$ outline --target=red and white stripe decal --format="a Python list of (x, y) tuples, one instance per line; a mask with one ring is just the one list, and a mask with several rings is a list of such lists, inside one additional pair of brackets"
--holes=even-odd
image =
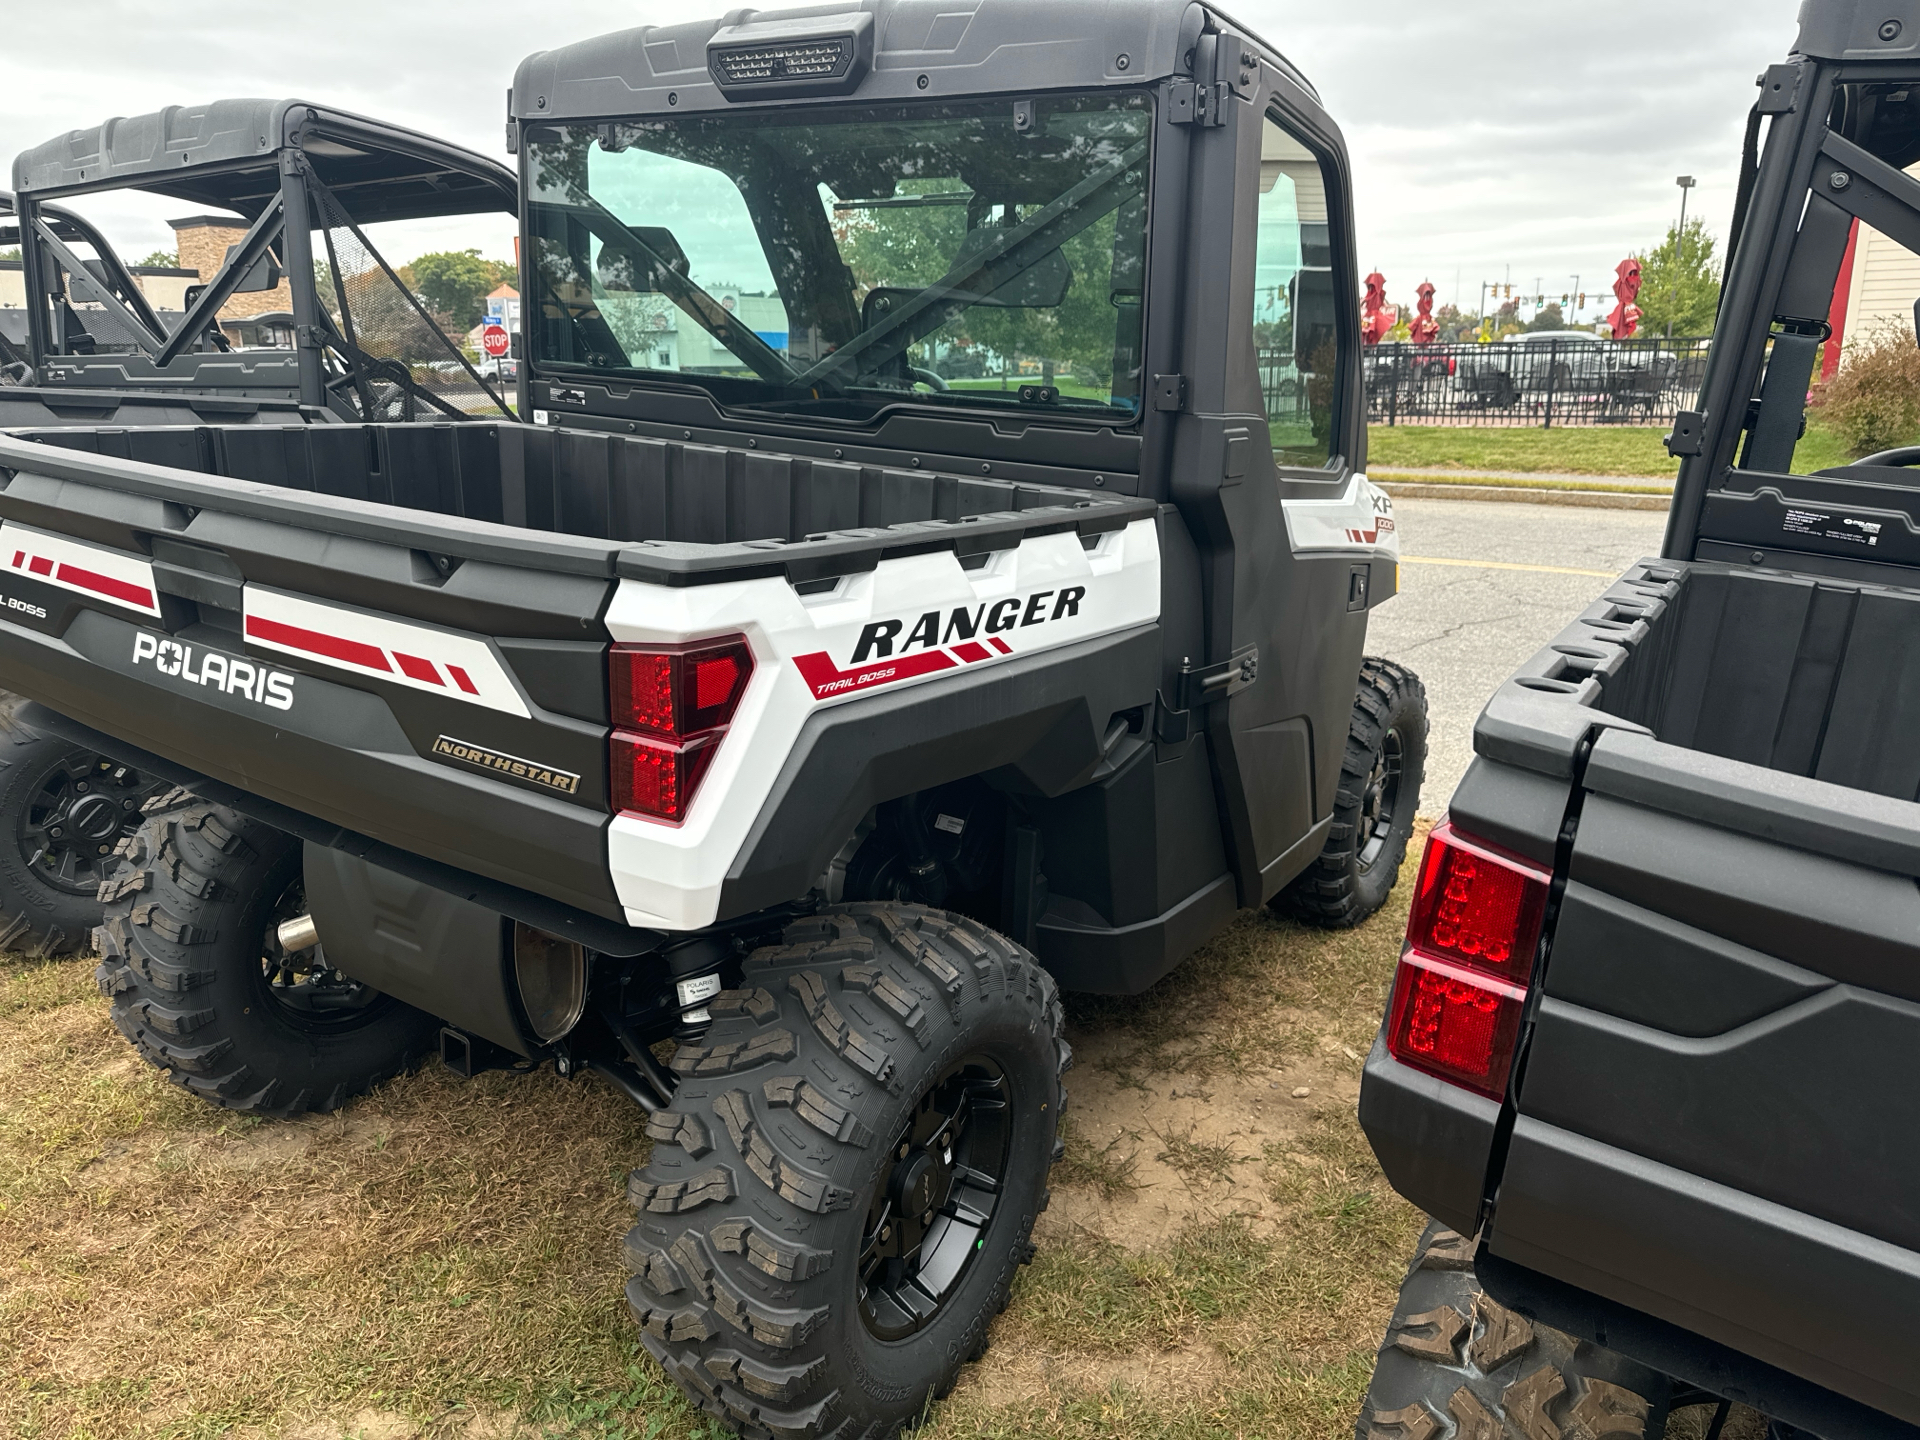
[(1012, 653), (1012, 647), (995, 635), (983, 643), (970, 641), (943, 649), (927, 650), (900, 657), (881, 660), (847, 670), (840, 670), (826, 651), (793, 657), (794, 663), (818, 701), (956, 668)]
[(346, 671), (524, 717), (531, 714), (519, 691), (487, 642), (477, 638), (330, 604), (249, 584), (245, 590), (245, 634), (250, 643), (303, 657)]
[(104, 548), (8, 522), (0, 526), (0, 562), (6, 570), (155, 617), (160, 615), (150, 562), (142, 557)]

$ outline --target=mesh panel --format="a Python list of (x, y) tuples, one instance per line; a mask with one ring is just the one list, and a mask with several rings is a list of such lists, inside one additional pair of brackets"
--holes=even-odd
[(341, 390), (362, 418), (396, 420), (451, 413), (476, 416), (512, 414), (496, 390), (475, 373), (454, 341), (427, 315), (331, 194), (316, 182), (311, 186), (316, 220), (324, 231), (326, 260), (316, 267), (320, 301), (346, 345)]
[(101, 299), (111, 295), (110, 290), (87, 270), (68, 273), (69, 302), (75, 322), (93, 337), (96, 352), (134, 354), (143, 352), (143, 345), (150, 346), (154, 341)]

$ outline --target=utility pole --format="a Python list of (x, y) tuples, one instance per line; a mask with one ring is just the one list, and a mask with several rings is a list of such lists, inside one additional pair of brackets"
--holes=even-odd
[(1686, 232), (1686, 215), (1689, 192), (1697, 183), (1695, 177), (1688, 175), (1676, 177), (1675, 183), (1681, 190), (1680, 220), (1676, 236), (1674, 261), (1676, 266), (1673, 284), (1670, 288), (1669, 307), (1669, 318), (1665, 335), (1668, 340), (1673, 339), (1674, 323), (1674, 311), (1677, 306), (1679, 267), (1684, 255)]

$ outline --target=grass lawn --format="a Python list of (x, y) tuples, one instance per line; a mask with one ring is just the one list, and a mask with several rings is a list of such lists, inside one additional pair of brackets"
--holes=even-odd
[[(1670, 427), (1559, 427), (1552, 429), (1506, 427), (1372, 426), (1369, 435), (1369, 471), (1438, 468), (1673, 479), (1678, 469), (1661, 442)], [(1851, 458), (1832, 432), (1814, 424), (1798, 448), (1793, 466), (1800, 474), (1844, 464)]]
[[(24, 1437), (208, 1437), (673, 1440), (716, 1435), (639, 1348), (622, 1300), (623, 1176), (648, 1153), (641, 1112), (596, 1081), (492, 1074), (464, 1083), (435, 1064), (330, 1117), (264, 1123), (211, 1108), (168, 1083), (112, 1031), (86, 961), (0, 958), (0, 1375), (0, 1434)], [(1257, 1437), (1346, 1440), (1420, 1220), (1385, 1184), (1353, 1119), (1359, 1076), (1397, 956), (1410, 874), (1385, 912), (1356, 932), (1323, 935), (1254, 911), (1144, 998), (1070, 1002), (1073, 1109), (1035, 1264), (1022, 1272), (987, 1353), (932, 1416), (923, 1437)]]

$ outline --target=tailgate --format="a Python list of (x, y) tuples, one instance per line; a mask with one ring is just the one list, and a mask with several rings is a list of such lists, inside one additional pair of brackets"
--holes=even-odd
[[(525, 537), (505, 528), (92, 457), (84, 459), (36, 447), (50, 473), (0, 472), (0, 682), (84, 725), (214, 779), (365, 837), (616, 920), (624, 919), (607, 866), (605, 628), (600, 619), (613, 588), (613, 547), (562, 536)], [(153, 476), (161, 493), (131, 493), (110, 483)], [(98, 467), (102, 485), (70, 478)]]
[(1910, 1320), (1920, 1293), (1920, 887), (1920, 805), (1770, 771), (1610, 729), (1597, 739), (1584, 775), (1584, 797), (1488, 1244), (1494, 1254), (1655, 1315), (1910, 1421), (1920, 1419), (1920, 1380)]

